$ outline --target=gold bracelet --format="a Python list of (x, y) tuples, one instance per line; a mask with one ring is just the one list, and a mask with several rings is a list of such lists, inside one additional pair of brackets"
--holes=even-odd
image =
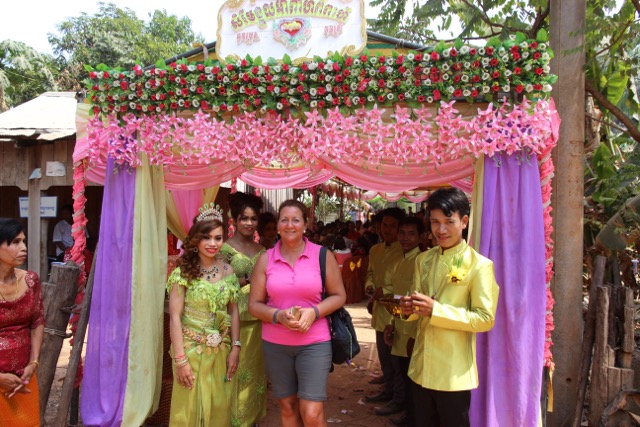
[(176, 368), (180, 368), (189, 364), (189, 360), (186, 358), (174, 363), (174, 365)]
[(28, 366), (30, 364), (35, 364), (37, 369), (38, 367), (39, 369), (39, 362), (36, 360), (32, 360), (34, 361), (29, 362)]

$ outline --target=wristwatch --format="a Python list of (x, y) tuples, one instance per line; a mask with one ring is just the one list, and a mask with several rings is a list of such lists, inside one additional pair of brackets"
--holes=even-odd
[(242, 344), (241, 346), (241, 342), (240, 340), (236, 340), (232, 342), (232, 348), (233, 346), (240, 347), (241, 349)]

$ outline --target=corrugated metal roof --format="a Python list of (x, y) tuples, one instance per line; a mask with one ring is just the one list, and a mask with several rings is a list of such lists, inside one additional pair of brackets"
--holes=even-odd
[(38, 140), (49, 141), (74, 135), (76, 132), (75, 119), (77, 102), (75, 96), (75, 92), (46, 92), (38, 97), (0, 114), (0, 137), (31, 137)]

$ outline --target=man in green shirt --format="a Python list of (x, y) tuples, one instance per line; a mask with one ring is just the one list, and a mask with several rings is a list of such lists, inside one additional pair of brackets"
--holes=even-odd
[(460, 427), (469, 426), (470, 390), (479, 387), (476, 360), (476, 333), (490, 331), (494, 326), (499, 290), (494, 274), (493, 263), (470, 247), (463, 238), (463, 232), (467, 228), (469, 219), (469, 203), (465, 194), (459, 189), (447, 188), (435, 191), (427, 200), (431, 230), (438, 242), (437, 246), (417, 256), (414, 275), (413, 294), (409, 297), (403, 297), (401, 302), (403, 313), (418, 321), (416, 340), (409, 367), (408, 375), (411, 380), (412, 395), (416, 425), (423, 427), (438, 427), (442, 425)]

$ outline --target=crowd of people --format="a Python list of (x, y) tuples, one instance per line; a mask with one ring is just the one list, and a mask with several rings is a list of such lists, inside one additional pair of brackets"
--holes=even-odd
[[(464, 238), (469, 222), (469, 201), (462, 191), (448, 187), (431, 193), (426, 210), (409, 215), (400, 208), (386, 208), (368, 222), (309, 223), (308, 209), (296, 199), (283, 202), (276, 215), (262, 212), (263, 203), (259, 197), (243, 193), (232, 194), (228, 200), (235, 231), (229, 239), (220, 207), (209, 205), (196, 217), (183, 244), (183, 251), (168, 279), (170, 337), (174, 379), (170, 416), (170, 426), (256, 426), (266, 414), (267, 383), (278, 402), (282, 426), (328, 426), (324, 410), (332, 356), (329, 315), (345, 304), (346, 296), (341, 270), (348, 259), (360, 256), (368, 261), (362, 285), (371, 297), (369, 308), (382, 375), (370, 382), (382, 385), (379, 392), (365, 396), (368, 402), (381, 404), (374, 412), (387, 417), (397, 426), (469, 426), (470, 390), (479, 386), (475, 354), (475, 334), (493, 328), (499, 290), (493, 272), (493, 264), (470, 247)], [(1, 218), (0, 229), (0, 418), (18, 426), (39, 425), (36, 373), (44, 329), (43, 308), (39, 279), (35, 273), (18, 269), (26, 260), (25, 236), (19, 221)], [(320, 263), (321, 246), (327, 246), (325, 272)]]

